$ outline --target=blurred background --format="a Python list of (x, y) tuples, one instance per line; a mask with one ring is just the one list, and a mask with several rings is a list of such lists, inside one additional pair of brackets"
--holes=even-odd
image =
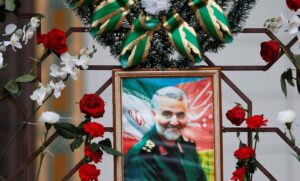
[[(277, 116), (280, 111), (288, 109), (294, 110), (297, 114), (294, 130), (297, 145), (300, 145), (300, 116), (300, 96), (295, 88), (288, 87), (288, 95), (286, 99), (280, 88), (280, 75), (288, 68), (293, 66), (286, 56), (282, 56), (268, 71), (223, 71), (230, 78), (253, 103), (253, 114), (264, 114), (265, 118), (269, 120), (268, 127), (279, 127), (282, 131), (287, 132), (284, 125), (277, 121)], [(298, 181), (300, 177), (300, 164), (291, 154), (292, 150), (276, 133), (261, 133), (257, 151), (257, 159), (278, 181)], [(78, 103), (83, 94), (96, 92), (101, 85), (111, 77), (112, 71), (102, 71), (90, 70), (81, 72), (78, 81), (68, 81), (61, 98), (51, 100), (43, 106), (41, 111), (45, 110), (58, 112), (62, 117), (73, 118), (72, 123), (80, 122), (84, 117), (79, 111)], [(216, 54), (210, 53), (205, 54), (217, 65), (263, 65), (267, 64), (260, 58), (260, 43), (269, 39), (266, 35), (258, 34), (240, 34), (234, 38), (234, 42), (228, 45)], [(73, 26), (83, 26), (75, 14), (65, 7), (61, 0), (23, 0), (20, 13), (35, 12), (43, 14), (47, 17), (42, 19), (41, 33), (47, 32), (53, 28), (58, 28), (64, 31)], [(43, 166), (40, 179), (45, 181), (60, 180), (83, 156), (83, 148), (79, 149), (72, 153), (69, 148), (70, 141), (58, 138), (47, 148), (53, 155), (47, 154)], [(22, 122), (24, 116), (32, 111), (32, 104), (29, 97), (33, 90), (33, 85), (27, 85), (18, 100), (26, 110), (22, 110), (16, 106), (8, 98), (0, 103), (0, 151), (6, 146), (10, 137), (14, 134)], [(12, 175), (21, 164), (24, 157), (22, 150), (26, 147), (30, 148), (28, 154), (32, 154), (41, 144), (41, 139), (45, 127), (37, 125), (29, 125), (18, 137), (6, 156), (5, 160), (0, 163), (0, 175), (6, 178)], [(6, 53), (11, 67), (6, 71), (0, 74), (1, 85), (17, 75), (28, 71), (31, 66), (28, 57), (40, 57), (43, 48), (33, 46), (35, 41), (33, 38), (27, 46), (15, 53), (10, 50)], [(245, 25), (248, 28), (262, 28), (265, 20), (271, 17), (280, 16), (281, 12), (288, 17), (293, 16), (283, 0), (260, 0), (252, 11)], [(69, 54), (77, 54), (81, 48), (88, 46), (95, 45), (98, 50), (90, 64), (95, 65), (119, 65), (118, 61), (111, 56), (108, 49), (97, 44), (88, 33), (74, 33), (68, 38)], [(234, 133), (223, 133), (223, 164), (224, 180), (230, 180), (232, 173), (235, 169), (236, 160), (232, 154), (238, 147), (239, 141)], [(228, 127), (232, 126), (225, 116), (226, 111), (232, 108), (237, 101), (245, 107), (246, 105), (239, 97), (226, 83), (222, 80), (222, 116), (223, 126)], [(111, 85), (100, 95), (106, 102), (105, 116), (98, 121), (111, 128), (113, 124), (112, 101), (112, 87)], [(113, 157), (105, 154), (103, 162), (98, 165), (101, 170), (100, 180), (113, 180)], [(49, 77), (49, 66), (54, 62), (58, 61), (56, 55), (50, 55), (42, 65), (42, 82), (48, 82)], [(5, 24), (14, 23), (21, 26), (30, 20), (20, 20), (12, 14), (7, 17), (5, 22), (1, 23), (0, 33), (4, 32)], [(21, 180), (25, 177), (32, 178), (36, 170), (36, 161), (24, 172), (18, 176), (16, 180)], [(294, 37), (284, 33), (277, 33), (278, 37), (286, 44)], [(254, 176), (254, 181), (263, 181), (268, 180), (259, 169)], [(298, 41), (292, 48), (294, 53), (300, 53), (300, 44)], [(75, 173), (71, 180), (79, 180), (78, 173)], [(113, 139), (112, 133), (107, 133), (103, 136)], [(241, 133), (241, 138), (246, 142), (246, 134)]]

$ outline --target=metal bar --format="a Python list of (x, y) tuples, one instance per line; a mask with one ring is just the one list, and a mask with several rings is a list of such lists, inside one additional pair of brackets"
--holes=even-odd
[(100, 95), (105, 89), (109, 87), (109, 86), (112, 82), (112, 77), (111, 77), (95, 92), (95, 94)]
[(61, 180), (61, 181), (65, 181), (69, 180), (69, 179), (79, 168), (84, 162), (84, 158), (83, 158), (68, 172)]
[(18, 18), (23, 19), (28, 19), (32, 17), (42, 15), (38, 13), (27, 13), (13, 12)]
[(267, 29), (265, 28), (246, 28), (241, 32), (244, 33), (266, 33), (267, 31)]
[[(294, 145), (292, 142), (279, 128), (275, 127), (270, 127), (266, 128), (260, 128), (259, 127), (258, 132), (271, 132), (275, 133), (284, 141), (299, 155), (300, 155), (300, 148)], [(249, 130), (249, 128), (243, 127), (235, 128), (237, 127), (223, 127), (223, 131), (224, 133), (229, 132), (248, 132)]]
[(286, 46), (286, 48), (290, 49), (298, 40), (297, 36), (295, 36)]
[(105, 131), (108, 132), (114, 132), (114, 131), (113, 127), (105, 127)]
[(261, 170), (264, 175), (271, 181), (277, 181), (277, 180), (264, 166), (260, 164), (260, 162), (256, 160), (257, 167)]
[(223, 80), (227, 83), (229, 87), (231, 87), (232, 90), (237, 93), (240, 97), (241, 98), (247, 103), (248, 107), (248, 111), (252, 116), (252, 102), (238, 87), (223, 73), (221, 73), (221, 76)]
[(226, 66), (218, 65), (218, 68), (219, 66), (222, 70), (223, 71), (265, 71), (265, 67), (267, 66), (250, 66), (252, 65), (248, 66)]
[(21, 112), (24, 120), (25, 117), (26, 119), (27, 110), (23, 108), (24, 106), (16, 99), (11, 95), (8, 95), (7, 97)]
[(32, 160), (33, 162), (35, 158), (38, 157), (41, 152), (51, 143), (58, 137), (58, 134), (56, 132), (50, 136), (46, 141), (44, 145), (41, 146), (31, 155), (27, 161), (22, 164), (8, 180), (13, 180), (32, 162)]
[(70, 27), (65, 33), (66, 36), (68, 37), (69, 36), (74, 32), (89, 32), (89, 28), (85, 27)]
[[(22, 172), (25, 168), (26, 167), (33, 161), (34, 161), (35, 158), (38, 157), (41, 152), (48, 146), (59, 136), (57, 132), (56, 132), (50, 136), (46, 141), (44, 145), (40, 146), (28, 159), (24, 164), (17, 169), (16, 170), (15, 174), (12, 176), (11, 176), (9, 180), (12, 180)], [(108, 132), (114, 132), (113, 127), (105, 127), (105, 131)]]
[(41, 58), (40, 59), (41, 64), (51, 53), (51, 51), (49, 50), (45, 52), (44, 52)]
[[(23, 163), (26, 162), (27, 162), (28, 150), (28, 141), (27, 143), (28, 137), (28, 133), (26, 132), (28, 132), (27, 128), (29, 127), (25, 128), (23, 134), (25, 135), (22, 137), (23, 149)], [(27, 169), (28, 171), (27, 165), (24, 169), (24, 173), (23, 171), (24, 174), (23, 179), (24, 177), (24, 181), (27, 181), (28, 180), (28, 176)]]
[(123, 67), (116, 65), (89, 65), (89, 66), (87, 70), (106, 70), (119, 69)]

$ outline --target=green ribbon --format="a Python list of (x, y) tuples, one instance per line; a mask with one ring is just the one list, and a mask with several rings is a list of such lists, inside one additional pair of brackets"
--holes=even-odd
[(94, 37), (100, 34), (110, 32), (119, 28), (122, 24), (122, 23), (129, 11), (129, 8), (133, 5), (134, 1), (132, 0), (107, 0), (98, 5), (94, 10), (93, 15), (91, 19), (91, 28), (90, 32), (92, 35)]
[(123, 68), (127, 68), (133, 66), (135, 66), (141, 62), (145, 61), (148, 56), (149, 52), (150, 44), (154, 31), (155, 31), (160, 28), (160, 23), (158, 19), (149, 17), (139, 16), (134, 22), (130, 32), (128, 34), (123, 42), (121, 54), (119, 60)]
[(206, 32), (208, 34), (214, 38), (222, 41), (228, 43), (232, 42), (233, 38), (230, 30), (230, 26), (226, 17), (223, 11), (219, 5), (213, 0), (190, 0), (189, 4), (195, 12), (197, 18), (201, 26)]
[(183, 56), (189, 59), (198, 63), (201, 61), (201, 52), (196, 33), (194, 29), (190, 26), (182, 19), (178, 13), (173, 14), (172, 12), (171, 14), (164, 18), (164, 22), (163, 26), (165, 29), (168, 36), (169, 40), (174, 48)]

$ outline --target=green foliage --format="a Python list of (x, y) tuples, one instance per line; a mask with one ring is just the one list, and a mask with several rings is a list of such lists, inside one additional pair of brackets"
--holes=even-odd
[(287, 91), (286, 80), (291, 86), (295, 86), (294, 81), (293, 83), (293, 78), (292, 69), (290, 68), (288, 69), (284, 72), (282, 73), (281, 78), (281, 87), (284, 94), (286, 98), (287, 96)]
[(21, 91), (21, 89), (19, 85), (15, 80), (11, 79), (8, 83), (6, 83), (4, 87), (6, 91), (10, 93), (10, 94), (15, 96), (20, 95)]
[(112, 148), (112, 145), (110, 140), (109, 139), (105, 139), (105, 140), (99, 142), (99, 144), (103, 151), (104, 151), (109, 154), (117, 156), (121, 156), (124, 155), (120, 152)]
[(11, 12), (15, 10), (16, 6), (15, 2), (13, 1), (15, 0), (5, 0), (5, 10), (10, 11), (11, 11)]
[(295, 61), (294, 62), (297, 69), (300, 70), (300, 53), (299, 55), (295, 55), (294, 58)]
[(300, 71), (297, 71), (296, 76), (296, 83), (298, 92), (300, 95)]
[(14, 12), (18, 10), (21, 6), (20, 0), (4, 0), (4, 5), (0, 6), (0, 22), (4, 22), (5, 21), (6, 15), (5, 13), (10, 12)]
[(78, 138), (77, 136), (75, 140), (74, 138), (74, 141), (70, 144), (70, 148), (72, 152), (76, 149), (79, 148), (84, 141), (84, 139), (80, 136), (78, 136)]
[(58, 134), (67, 139), (73, 139), (77, 137), (78, 135), (78, 131), (77, 127), (76, 127), (72, 124), (71, 123), (67, 123), (63, 122), (64, 123), (56, 123), (54, 124), (54, 128), (55, 128)]
[(35, 78), (33, 75), (29, 74), (25, 74), (16, 78), (15, 82), (25, 83), (33, 81)]
[(96, 152), (100, 147), (100, 145), (96, 143), (92, 143), (90, 146), (90, 148), (92, 152)]
[(33, 75), (29, 74), (25, 74), (21, 76), (20, 76), (15, 79), (11, 79), (10, 81), (5, 84), (4, 89), (10, 94), (14, 96), (16, 96), (20, 95), (21, 91), (21, 87), (19, 83), (25, 83), (33, 81), (36, 78)]

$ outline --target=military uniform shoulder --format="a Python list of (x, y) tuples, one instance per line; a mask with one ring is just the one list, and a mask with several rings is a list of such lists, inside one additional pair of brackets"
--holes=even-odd
[(182, 141), (186, 143), (190, 143), (194, 144), (194, 141), (184, 136), (182, 136)]
[(156, 144), (152, 140), (148, 139), (146, 140), (142, 140), (132, 147), (129, 151), (126, 156), (129, 157), (133, 157), (137, 155), (146, 154), (153, 152), (155, 149)]

